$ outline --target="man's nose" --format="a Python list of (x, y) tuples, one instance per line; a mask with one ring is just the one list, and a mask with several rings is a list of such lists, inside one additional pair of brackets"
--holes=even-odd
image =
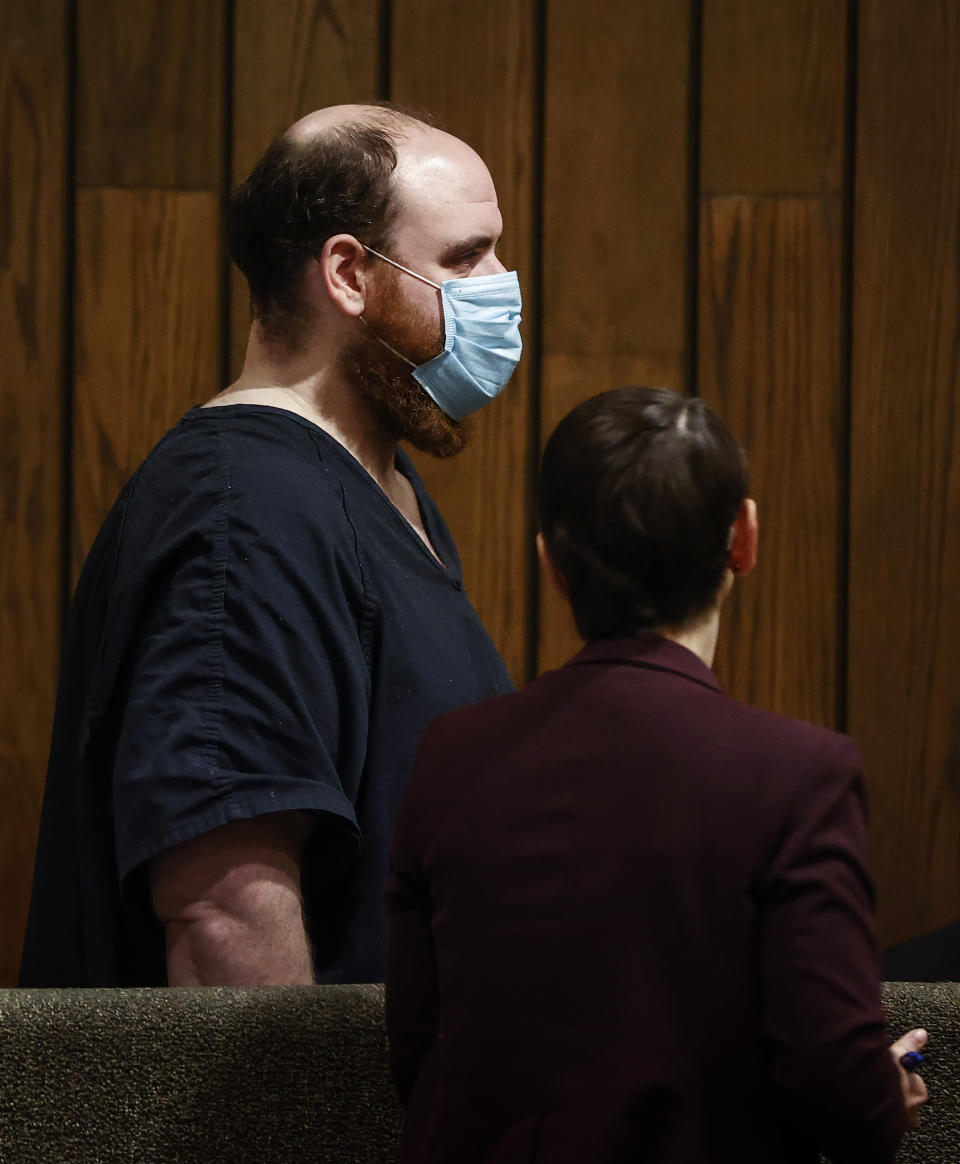
[(505, 273), (507, 269), (495, 254), (492, 252), (489, 256), (485, 257), (483, 261), (476, 266), (473, 273), (476, 275), (492, 275)]

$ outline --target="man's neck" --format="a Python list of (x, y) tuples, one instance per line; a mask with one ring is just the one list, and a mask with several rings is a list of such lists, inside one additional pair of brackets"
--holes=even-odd
[(341, 370), (335, 351), (316, 344), (310, 350), (290, 354), (277, 351), (264, 342), (256, 322), (252, 328), (243, 369), (236, 382), (207, 402), (206, 407), (240, 404), (260, 404), (281, 408), (306, 418), (324, 430), (347, 450), (370, 475), (389, 500), (406, 519), (431, 553), (440, 560), (427, 532), (413, 485), (396, 467), (396, 457), (399, 443), (395, 436), (384, 433), (363, 398), (349, 382)]
[(255, 323), (248, 344), (244, 366), (237, 381), (206, 403), (205, 407), (239, 404), (264, 404), (290, 411), (315, 423), (346, 448), (387, 494), (392, 497), (397, 488), (395, 461), (399, 441), (394, 436), (383, 433), (364, 401), (346, 379), (333, 353), (319, 345), (303, 352), (291, 353), (279, 352), (263, 341)]

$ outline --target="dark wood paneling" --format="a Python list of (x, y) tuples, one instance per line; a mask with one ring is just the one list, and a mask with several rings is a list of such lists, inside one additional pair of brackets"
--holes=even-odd
[(838, 674), (838, 602), (844, 414), (841, 380), (841, 213), (838, 200), (722, 198), (703, 202), (701, 221), (699, 361), (701, 394), (729, 425), (748, 452), (752, 493), (758, 501), (761, 529), (759, 563), (755, 574), (738, 582), (725, 611), (716, 667), (728, 690), (748, 702), (830, 726), (835, 720)]
[(703, 84), (701, 172), (703, 189), (711, 193), (838, 193), (841, 189), (844, 141), (844, 94), (846, 70), (846, 0), (705, 0), (703, 7)]
[(294, 0), (279, 7), (273, 0), (234, 0), (235, 41), (233, 81), (233, 180), (238, 181), (245, 177), (274, 136), (307, 112), (329, 105), (368, 101), (377, 98), (379, 51), (379, 0)]
[(873, 804), (873, 847), (883, 934), (890, 942), (960, 915), (960, 398), (960, 242), (960, 3), (865, 0), (861, 5), (854, 280), (849, 708), (851, 729), (865, 754)]
[(77, 182), (82, 186), (217, 189), (222, 180), (225, 0), (163, 0), (77, 0), (78, 65), (78, 119)]
[[(280, 6), (272, 0), (234, 0), (235, 43), (233, 81), (232, 182), (243, 180), (274, 137), (304, 114), (329, 105), (369, 101), (376, 98), (380, 53), (379, 0), (293, 0)], [(234, 266), (231, 275), (231, 372), (236, 377), (242, 365), (250, 324), (250, 314), (246, 282)]]
[(202, 402), (218, 390), (219, 367), (218, 198), (205, 192), (81, 190), (77, 203), (77, 276), (76, 281), (73, 572), (77, 572), (101, 522), (123, 483), (164, 431), (191, 406)]
[[(394, 0), (391, 95), (396, 101), (432, 112), (443, 127), (467, 140), (484, 157), (496, 182), (505, 230), (499, 253), (506, 266), (518, 269), (527, 294), (523, 329), (528, 339), (534, 330), (531, 257), (534, 139), (534, 101), (535, 5), (532, 0), (497, 0), (478, 6), (451, 5), (445, 0)], [(530, 395), (530, 359), (522, 363), (503, 395), (473, 418), (471, 446), (453, 461), (439, 462), (418, 456), (418, 468), (451, 527), (462, 558), (468, 592), (517, 681), (526, 677), (528, 649), (529, 580), (525, 571), (530, 546), (527, 514)]]
[[(687, 281), (689, 41), (688, 6), (672, 0), (619, 0), (601, 5), (585, 5), (575, 0), (554, 0), (548, 7), (543, 222), (543, 374), (541, 400), (541, 430), (544, 440), (571, 406), (601, 390), (632, 383), (683, 389)], [(579, 644), (566, 608), (542, 583), (538, 660), (540, 669), (561, 663)]]
[(702, 33), (700, 270), (697, 366), (699, 392), (721, 414), (747, 449), (761, 524), (760, 563), (756, 575), (739, 583), (725, 612), (716, 668), (731, 691), (751, 703), (833, 726), (838, 712), (846, 443), (846, 389), (843, 364), (843, 214), (846, 14), (844, 0), (704, 0)]
[(67, 69), (66, 14), (63, 0), (14, 0), (4, 4), (0, 24), (0, 330), (4, 336), (0, 376), (0, 575), (0, 782), (3, 798), (0, 843), (0, 987), (15, 984), (29, 894), (55, 691), (60, 617), (61, 475), (64, 274), (65, 124)]

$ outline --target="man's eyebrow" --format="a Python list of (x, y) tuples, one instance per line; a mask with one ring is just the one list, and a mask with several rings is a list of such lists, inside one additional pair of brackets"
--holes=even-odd
[(477, 251), (485, 251), (495, 246), (498, 240), (492, 234), (483, 234), (460, 240), (445, 247), (441, 256), (441, 262), (447, 262), (461, 255)]

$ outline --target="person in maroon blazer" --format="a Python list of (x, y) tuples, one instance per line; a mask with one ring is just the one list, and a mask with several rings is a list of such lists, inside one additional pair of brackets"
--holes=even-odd
[(777, 1164), (813, 1160), (824, 1149), (836, 1164), (889, 1162), (926, 1089), (899, 1066), (900, 1055), (924, 1045), (925, 1031), (911, 1032), (890, 1048), (881, 1009), (860, 757), (852, 740), (821, 728), (745, 706), (724, 694), (712, 670), (720, 610), (736, 579), (755, 565), (757, 522), (742, 451), (705, 404), (664, 390), (628, 388), (602, 394), (578, 406), (560, 424), (545, 449), (540, 480), (541, 560), (570, 604), (586, 646), (564, 666), (541, 676), (523, 691), (444, 715), (426, 731), (394, 834), (388, 892), (387, 1022), (393, 1071), (408, 1113), (399, 1159), (408, 1164), (612, 1164), (616, 1162)]

